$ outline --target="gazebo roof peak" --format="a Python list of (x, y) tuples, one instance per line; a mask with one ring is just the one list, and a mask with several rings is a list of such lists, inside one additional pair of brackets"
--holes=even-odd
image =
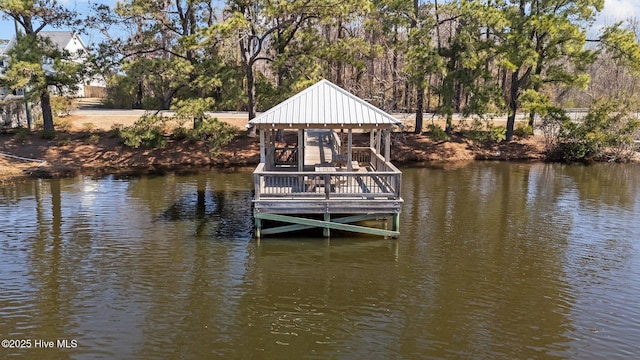
[(327, 80), (322, 80), (300, 92), (253, 119), (249, 123), (260, 128), (270, 127), (281, 128), (316, 128), (320, 127), (333, 128), (373, 128), (377, 127), (386, 128), (402, 124), (399, 120)]

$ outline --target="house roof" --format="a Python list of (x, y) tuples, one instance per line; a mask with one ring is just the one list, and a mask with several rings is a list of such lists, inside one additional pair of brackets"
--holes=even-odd
[(4, 56), (10, 49), (15, 41), (16, 40), (12, 39), (10, 40), (0, 40), (0, 56)]
[[(42, 31), (37, 34), (42, 37), (47, 38), (51, 41), (56, 48), (60, 50), (64, 50), (67, 46), (75, 37), (85, 49), (86, 47), (81, 38), (75, 32), (71, 31)], [(15, 44), (15, 36), (4, 46), (0, 45), (0, 55), (6, 54)]]
[(63, 50), (67, 46), (74, 36), (74, 32), (70, 31), (42, 31), (38, 34), (42, 37), (47, 38), (60, 50)]
[(324, 127), (335, 128), (343, 127), (347, 128), (364, 127), (368, 128), (379, 127), (390, 127), (397, 124), (402, 124), (399, 120), (332, 83), (326, 80), (322, 80), (279, 104), (248, 122), (260, 128), (270, 127), (281, 128), (285, 127), (300, 128), (320, 128)]

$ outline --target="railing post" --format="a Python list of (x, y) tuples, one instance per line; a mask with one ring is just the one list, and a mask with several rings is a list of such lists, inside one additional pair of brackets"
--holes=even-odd
[(258, 173), (254, 173), (254, 179), (255, 195), (255, 199), (258, 200), (260, 199), (261, 178), (261, 177)]
[(324, 174), (324, 184), (326, 200), (330, 198), (331, 182), (331, 176), (328, 174)]

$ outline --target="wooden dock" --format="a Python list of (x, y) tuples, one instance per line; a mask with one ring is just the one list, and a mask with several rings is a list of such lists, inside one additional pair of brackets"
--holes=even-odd
[[(400, 195), (402, 173), (388, 161), (390, 157), (390, 134), (393, 126), (400, 124), (398, 120), (326, 80), (322, 80), (250, 121), (260, 132), (261, 161), (254, 172), (255, 195), (253, 200), (256, 237), (314, 228), (322, 228), (324, 236), (329, 236), (331, 229), (391, 237), (399, 236), (399, 215), (403, 201)], [(369, 147), (353, 147), (353, 131), (370, 133)], [(278, 131), (288, 132), (295, 131), (298, 135), (281, 138), (298, 138), (294, 143), (283, 143), (276, 140)]]
[(305, 133), (304, 156), (304, 162), (305, 166), (314, 166), (324, 164), (331, 164), (333, 156), (331, 143), (332, 145), (332, 131), (328, 130), (310, 130)]

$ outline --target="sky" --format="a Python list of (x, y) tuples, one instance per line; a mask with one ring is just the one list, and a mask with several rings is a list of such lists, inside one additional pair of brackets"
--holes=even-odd
[[(624, 20), (632, 17), (636, 17), (640, 18), (640, 0), (605, 0), (604, 10), (600, 14), (594, 25), (594, 30), (589, 33), (597, 34), (599, 29), (606, 25), (612, 24), (618, 21)], [(58, 0), (58, 2), (64, 4), (69, 8), (74, 9), (80, 13), (85, 14), (89, 11), (91, 3), (96, 3), (107, 4), (112, 6), (116, 4), (118, 0)], [(14, 22), (0, 17), (0, 39), (11, 39), (15, 32)], [(90, 32), (82, 37), (84, 42), (89, 45), (101, 39), (100, 35)], [(46, 29), (49, 30), (66, 30), (64, 29)]]
[(599, 15), (594, 26), (597, 30), (607, 25), (610, 25), (616, 22), (632, 18), (640, 18), (640, 1), (636, 0), (605, 0), (604, 10)]
[[(75, 10), (83, 16), (89, 13), (92, 4), (106, 4), (113, 7), (119, 0), (58, 0), (58, 3), (63, 5), (69, 9)], [(0, 39), (4, 39), (7, 40), (13, 37), (15, 33), (15, 28), (14, 21), (7, 19), (0, 14)], [(81, 36), (84, 42), (88, 45), (101, 40), (101, 36), (99, 34), (90, 32), (87, 34), (82, 34)], [(63, 31), (69, 29), (57, 29), (45, 28), (45, 30), (52, 31), (56, 30)]]

